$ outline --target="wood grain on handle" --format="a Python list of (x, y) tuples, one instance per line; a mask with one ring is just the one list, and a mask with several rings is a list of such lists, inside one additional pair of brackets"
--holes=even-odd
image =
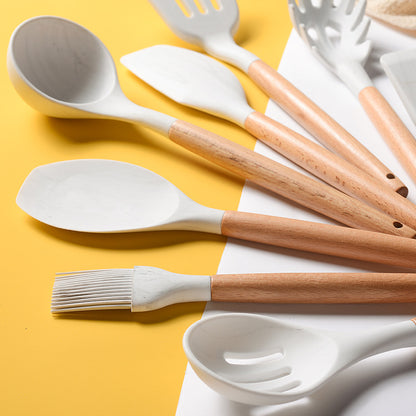
[(292, 161), (329, 184), (353, 197), (357, 198), (375, 207), (416, 230), (416, 205), (400, 195), (377, 179), (321, 146), (261, 113), (253, 112), (247, 118), (245, 122), (245, 128), (252, 134), (266, 144)]
[(416, 240), (374, 232), (327, 224), (249, 213), (234, 211), (226, 211), (223, 217), (221, 228), (222, 234), (229, 237), (281, 247), (359, 260), (409, 268), (416, 268)]
[(232, 274), (223, 275), (219, 274), (211, 276), (211, 301), (232, 302), (267, 303), (305, 303), (309, 304), (318, 303), (391, 303), (416, 302), (416, 274), (410, 273), (274, 273), (267, 273), (263, 274), (248, 274), (244, 275)]
[(404, 196), (407, 196), (407, 188), (394, 174), (363, 145), (349, 133), (338, 123), (291, 83), (275, 70), (261, 60), (252, 62), (248, 70), (249, 77), (288, 114), (308, 131), (319, 141), (329, 149), (376, 178), (382, 181)]
[(376, 209), (339, 191), (332, 187), (308, 177), (227, 139), (184, 121), (176, 120), (172, 125), (169, 131), (169, 138), (174, 142), (216, 164), (267, 189), (351, 227), (414, 238), (416, 231)]
[(392, 151), (396, 156), (404, 168), (416, 183), (416, 140), (380, 92), (374, 86), (370, 86), (363, 89), (359, 94), (359, 100), (371, 120)]

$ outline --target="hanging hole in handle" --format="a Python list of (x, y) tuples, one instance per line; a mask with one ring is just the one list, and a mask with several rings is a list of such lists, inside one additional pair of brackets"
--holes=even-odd
[[(402, 196), (406, 198), (408, 195), (408, 189), (406, 186), (402, 186), (396, 190), (397, 193)], [(387, 173), (386, 176), (387, 179), (392, 179), (390, 180), (396, 179), (396, 176), (392, 173)]]

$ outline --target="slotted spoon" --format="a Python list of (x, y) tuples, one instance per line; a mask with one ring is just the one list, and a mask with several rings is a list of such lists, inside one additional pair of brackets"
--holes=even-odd
[[(217, 0), (219, 8), (214, 7), (210, 0), (198, 0), (199, 5), (203, 8), (203, 13), (193, 0), (150, 0), (157, 11), (176, 35), (189, 42), (200, 46), (208, 53), (237, 67), (246, 73), (254, 82), (258, 86), (285, 111), (323, 144), (335, 153), (384, 182), (396, 190), (404, 186), (402, 182), (367, 149), (332, 118), (281, 75), (268, 65), (253, 54), (236, 44), (233, 38), (233, 34), (237, 29), (239, 17), (239, 11), (235, 0)], [(183, 9), (177, 4), (182, 3)], [(186, 8), (187, 14), (182, 10)]]
[[(114, 63), (110, 54), (102, 42), (92, 33), (80, 25), (69, 20), (52, 16), (40, 16), (25, 21), (15, 29), (10, 40), (7, 58), (9, 74), (14, 86), (23, 99), (34, 108), (49, 116), (71, 118), (98, 118), (113, 119), (142, 124), (163, 134), (175, 143), (236, 174), (300, 204), (337, 220), (350, 226), (406, 236), (415, 236), (415, 231), (403, 226), (400, 222), (337, 190), (299, 173), (240, 145), (189, 123), (133, 103), (123, 93), (120, 87)], [(416, 215), (414, 219), (416, 230)]]
[(391, 350), (416, 346), (416, 318), (398, 323), (362, 331), (338, 332), (320, 330), (288, 324), (267, 316), (239, 313), (218, 314), (201, 320), (190, 326), (184, 336), (183, 342), (184, 350), (192, 367), (200, 378), (212, 389), (234, 401), (255, 405), (270, 405), (290, 402), (309, 395), (331, 379), (335, 374), (357, 362), (370, 356)]
[(349, 88), (358, 99), (372, 122), (411, 177), (416, 182), (416, 140), (387, 101), (374, 85), (364, 68), (371, 51), (371, 42), (366, 37), (370, 24), (370, 19), (365, 16), (366, 0), (360, 0), (356, 4), (355, 0), (340, 0), (333, 5), (332, 1), (313, 2), (312, 0), (299, 0), (299, 6), (295, 0), (288, 0), (290, 13), (293, 23), (299, 34), (321, 63), (337, 75)]

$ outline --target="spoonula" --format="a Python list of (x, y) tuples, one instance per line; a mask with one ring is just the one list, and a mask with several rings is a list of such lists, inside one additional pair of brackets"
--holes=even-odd
[(288, 248), (407, 267), (416, 267), (416, 240), (374, 232), (352, 229), (345, 227), (235, 211), (215, 209), (203, 206), (190, 199), (171, 183), (154, 172), (132, 164), (110, 160), (82, 159), (53, 163), (35, 168), (25, 180), (17, 196), (17, 204), (32, 217), (48, 225), (74, 231), (102, 233), (168, 230), (189, 230), (220, 234), (230, 237)]

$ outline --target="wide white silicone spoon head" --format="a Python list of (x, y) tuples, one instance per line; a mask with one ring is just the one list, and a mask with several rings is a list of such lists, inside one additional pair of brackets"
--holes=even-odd
[(20, 96), (33, 108), (49, 116), (69, 118), (109, 118), (141, 123), (155, 129), (167, 132), (174, 118), (134, 104), (125, 97), (119, 85), (114, 61), (103, 43), (91, 32), (77, 23), (56, 16), (40, 16), (25, 21), (14, 30), (9, 43), (7, 61), (10, 78)]
[(225, 66), (219, 62), (201, 53), (178, 47), (166, 45), (157, 45), (123, 56), (120, 61), (134, 74), (160, 92), (179, 103), (225, 118), (242, 126), (248, 115), (254, 111), (248, 104), (241, 84), (235, 75)]
[(219, 233), (223, 211), (208, 208), (194, 202), (168, 181), (150, 170), (128, 163), (109, 160), (91, 159), (85, 159), (53, 163), (35, 168), (26, 179), (17, 195), (17, 203), (21, 209), (37, 220), (52, 226), (70, 230), (88, 232), (121, 232), (176, 229), (193, 230)]
[(329, 332), (287, 324), (273, 318), (261, 315), (228, 313), (216, 315), (197, 322), (186, 331), (183, 341), (184, 350), (196, 374), (212, 389), (234, 401), (255, 405), (265, 405), (278, 404), (293, 401), (310, 394), (327, 382), (335, 373), (365, 357), (392, 349), (407, 347), (416, 345), (416, 334), (415, 319), (371, 330), (350, 333), (346, 332)]

